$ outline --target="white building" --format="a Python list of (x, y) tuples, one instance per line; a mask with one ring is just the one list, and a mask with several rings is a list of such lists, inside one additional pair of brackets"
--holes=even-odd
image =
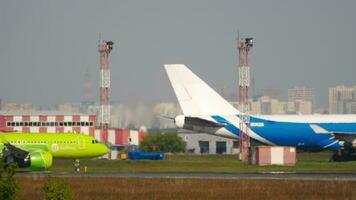
[(332, 114), (336, 114), (353, 113), (352, 108), (353, 102), (356, 102), (356, 86), (349, 87), (342, 85), (337, 86), (332, 88), (329, 88), (329, 113)]
[(298, 100), (301, 100), (314, 102), (315, 100), (315, 95), (314, 88), (311, 88), (303, 86), (294, 86), (296, 87), (289, 88), (288, 91), (288, 101), (291, 102)]
[(312, 114), (313, 111), (312, 106), (312, 102), (310, 101), (301, 100), (297, 100), (289, 102), (281, 101), (277, 99), (272, 98), (268, 96), (263, 96), (257, 99), (257, 101), (250, 102), (250, 113), (254, 115), (258, 115), (283, 114)]

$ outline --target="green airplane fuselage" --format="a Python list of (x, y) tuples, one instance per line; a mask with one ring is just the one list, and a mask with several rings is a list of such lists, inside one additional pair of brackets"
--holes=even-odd
[[(74, 159), (98, 157), (106, 154), (109, 150), (105, 145), (99, 142), (93, 137), (81, 134), (67, 133), (21, 133), (16, 132), (12, 133), (0, 133), (0, 150), (3, 152), (14, 148), (21, 150), (29, 154), (26, 158), (13, 157), (12, 161), (16, 162), (20, 168), (30, 168), (31, 170), (40, 171), (50, 168), (52, 165), (53, 158), (70, 158)], [(7, 147), (6, 144), (10, 144), (15, 147)], [(9, 160), (5, 158), (6, 162)]]
[(85, 135), (80, 134), (68, 133), (19, 133), (15, 132), (13, 133), (0, 133), (2, 135), (0, 138), (0, 148), (3, 149), (4, 147), (4, 143), (8, 142), (13, 145), (17, 147), (26, 151), (33, 152), (37, 151), (48, 152), (55, 158), (82, 158), (99, 157), (109, 152), (108, 148), (103, 144), (99, 142), (93, 137)]

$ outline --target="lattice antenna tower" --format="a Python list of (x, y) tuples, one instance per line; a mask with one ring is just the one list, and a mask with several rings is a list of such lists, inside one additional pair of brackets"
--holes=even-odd
[(99, 64), (100, 72), (100, 115), (99, 117), (101, 133), (101, 141), (106, 142), (108, 141), (108, 133), (110, 121), (110, 68), (109, 55), (113, 48), (113, 44), (115, 44), (111, 41), (106, 41), (99, 39), (98, 49), (100, 56), (100, 66)]
[(238, 62), (239, 82), (239, 112), (240, 110), (239, 117), (240, 121), (239, 125), (240, 133), (240, 137), (239, 141), (240, 147), (240, 159), (245, 163), (250, 163), (251, 159), (251, 153), (249, 131), (250, 127), (249, 104), (250, 77), (249, 53), (253, 45), (253, 38), (249, 37), (241, 40), (238, 33), (237, 43), (238, 57), (239, 58)]

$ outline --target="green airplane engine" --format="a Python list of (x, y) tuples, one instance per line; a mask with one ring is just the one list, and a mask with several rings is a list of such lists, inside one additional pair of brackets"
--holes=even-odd
[(30, 152), (27, 157), (23, 159), (16, 158), (15, 160), (18, 164), (18, 167), (21, 168), (29, 168), (33, 171), (42, 171), (46, 170), (52, 166), (53, 157), (51, 153), (49, 152)]
[(31, 170), (36, 171), (40, 171), (45, 170), (51, 167), (52, 166), (52, 162), (53, 158), (50, 152), (34, 152), (29, 154), (30, 162), (30, 166), (29, 166)]

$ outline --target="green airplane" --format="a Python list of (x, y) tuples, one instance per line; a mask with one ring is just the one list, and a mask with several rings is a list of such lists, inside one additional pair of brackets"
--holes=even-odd
[(14, 162), (16, 162), (19, 168), (29, 168), (34, 171), (42, 171), (51, 167), (53, 158), (69, 158), (73, 159), (88, 158), (92, 158), (101, 156), (107, 154), (109, 150), (106, 145), (97, 141), (94, 137), (80, 134), (68, 133), (21, 133), (15, 132), (13, 133), (8, 132), (4, 133), (0, 133), (0, 150), (2, 150), (2, 158), (3, 158), (5, 167)]

